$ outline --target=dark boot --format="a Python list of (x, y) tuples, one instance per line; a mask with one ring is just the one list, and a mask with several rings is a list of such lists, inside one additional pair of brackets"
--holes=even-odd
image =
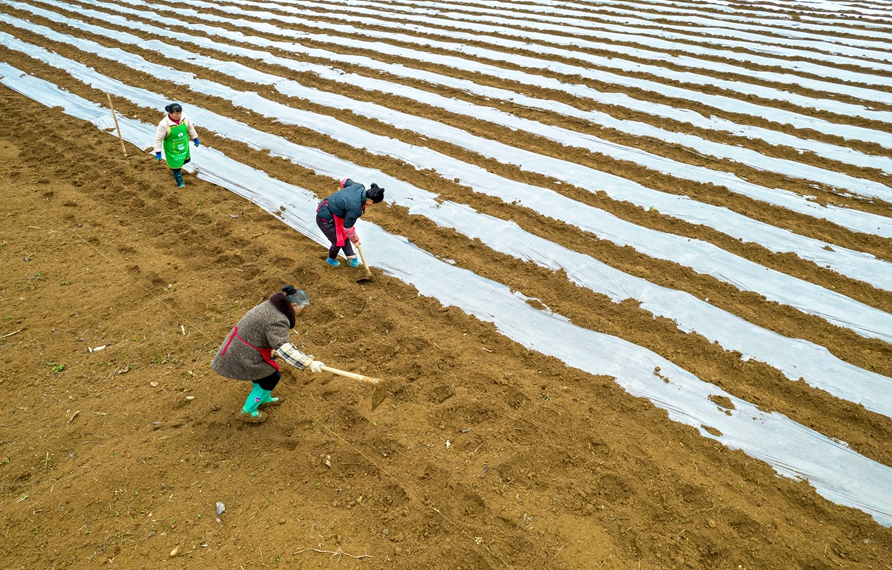
[(185, 186), (181, 170), (177, 169), (178, 170), (173, 170), (173, 175), (177, 184), (178, 185), (176, 186), (181, 188)]

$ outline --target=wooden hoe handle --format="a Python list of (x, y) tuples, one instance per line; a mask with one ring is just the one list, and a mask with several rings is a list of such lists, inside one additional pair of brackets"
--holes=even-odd
[(370, 269), (366, 261), (362, 248), (359, 244), (355, 244), (358, 251), (364, 267), (367, 276), (372, 277)]
[(366, 376), (333, 368), (328, 366), (322, 365), (321, 370), (339, 375), (363, 382), (374, 384), (379, 384), (379, 379)]

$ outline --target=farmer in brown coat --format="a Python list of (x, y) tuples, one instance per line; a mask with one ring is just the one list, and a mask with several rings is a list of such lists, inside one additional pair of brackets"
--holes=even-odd
[(289, 341), (289, 330), (294, 327), (297, 315), (310, 303), (305, 291), (287, 284), (282, 290), (271, 295), (269, 300), (248, 311), (227, 336), (211, 364), (211, 368), (217, 373), (228, 378), (252, 381), (252, 389), (239, 415), (247, 421), (259, 423), (266, 419), (258, 410), (259, 406), (279, 404), (283, 399), (271, 397), (271, 393), (281, 378), (279, 366), (272, 357), (272, 349), (286, 362), (301, 370), (309, 368), (313, 372), (320, 372), (323, 363), (314, 360), (312, 356), (303, 353)]

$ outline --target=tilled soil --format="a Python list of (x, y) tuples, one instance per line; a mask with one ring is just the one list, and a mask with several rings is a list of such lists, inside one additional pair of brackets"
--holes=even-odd
[[(376, 269), (372, 281), (357, 283), (363, 270), (324, 265), (325, 251), (268, 213), (221, 188), (187, 174), (185, 188), (177, 190), (166, 168), (129, 144), (125, 158), (117, 138), (0, 86), (0, 186), (4, 200), (0, 230), (0, 392), (5, 403), (0, 424), (1, 568), (162, 568), (353, 567), (376, 568), (892, 568), (892, 533), (859, 510), (839, 506), (817, 495), (807, 482), (778, 478), (771, 467), (668, 419), (666, 412), (628, 394), (609, 377), (592, 376), (524, 348), (454, 307), (446, 307)], [(855, 452), (892, 466), (891, 420), (749, 361), (628, 302), (616, 303), (531, 263), (520, 263), (396, 205), (371, 207), (365, 218), (439, 256), (537, 299), (578, 325), (623, 338), (658, 353), (709, 383), (851, 445)], [(685, 290), (763, 327), (821, 344), (845, 361), (891, 376), (890, 347), (675, 264), (651, 259), (602, 239), (580, 239), (559, 222), (392, 160), (269, 120), (223, 101), (190, 92), (188, 101), (367, 166), (374, 167), (492, 215), (657, 284)], [(246, 425), (236, 417), (249, 387), (213, 374), (208, 364), (233, 323), (287, 282), (308, 290), (312, 303), (295, 325), (293, 342), (328, 365), (385, 379), (387, 398), (373, 411), (371, 387), (342, 377), (285, 369), (276, 394), (286, 399), (261, 425)], [(576, 188), (433, 141), (424, 144), (511, 178), (535, 182), (645, 226), (713, 242), (741, 256), (829, 288), (886, 311), (892, 309), (890, 294), (799, 259)], [(799, 232), (890, 259), (888, 242), (693, 183), (680, 188), (647, 170), (588, 154), (574, 159), (662, 189), (693, 196)], [(201, 141), (277, 178), (327, 196), (334, 181), (202, 129)], [(106, 95), (2, 45), (1, 59), (100, 104)], [(565, 158), (574, 150), (482, 123), (462, 126), (483, 136)], [(88, 63), (107, 75), (138, 86), (147, 78), (119, 63), (97, 59)], [(1, 30), (83, 62), (76, 49), (0, 23)], [(455, 125), (460, 117), (381, 95), (376, 101)], [(343, 111), (338, 117), (409, 142), (418, 136)], [(888, 206), (809, 188), (819, 198), (878, 213)], [(255, 87), (181, 61), (180, 67), (241, 90)], [(730, 163), (723, 167), (798, 192), (801, 187)], [(116, 100), (121, 113), (154, 124), (158, 113)], [(697, 164), (693, 154), (645, 140), (650, 150)], [(151, 89), (172, 95), (183, 88), (152, 81)], [(64, 31), (63, 25), (29, 15), (40, 24)], [(144, 57), (163, 63), (162, 57), (143, 49)], [(114, 37), (90, 39), (116, 46)]]

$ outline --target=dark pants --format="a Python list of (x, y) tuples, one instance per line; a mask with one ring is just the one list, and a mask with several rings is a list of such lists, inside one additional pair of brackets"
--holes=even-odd
[(342, 249), (346, 257), (353, 257), (355, 254), (350, 241), (345, 239), (344, 246), (337, 246), (337, 234), (335, 224), (317, 215), (316, 220), (317, 225), (332, 245), (329, 249), (328, 257), (332, 259), (336, 259), (339, 251)]
[(254, 381), (254, 383), (258, 384), (261, 388), (268, 391), (272, 391), (278, 383), (281, 377), (280, 373), (277, 369), (274, 373), (264, 378)]
[[(176, 180), (181, 171), (181, 168), (171, 168), (172, 172)], [(184, 160), (184, 165), (189, 163), (191, 160), (191, 158)]]

